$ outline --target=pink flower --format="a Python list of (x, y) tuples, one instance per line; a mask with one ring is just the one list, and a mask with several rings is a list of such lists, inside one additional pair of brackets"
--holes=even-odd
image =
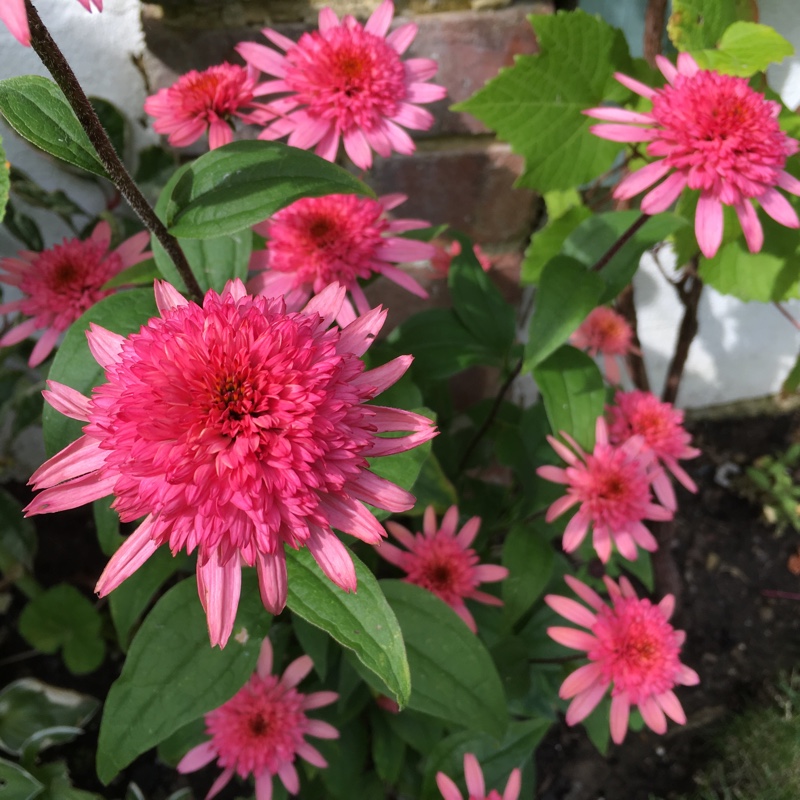
[[(361, 357), (383, 324), (386, 312), (377, 308), (344, 329), (329, 328), (343, 301), (344, 288), (334, 285), (312, 299), (302, 312), (287, 313), (283, 300), (248, 296), (241, 281), (230, 281), (221, 295), (209, 290), (201, 307), (188, 301), (164, 281), (155, 283), (156, 301), (161, 315), (126, 338), (94, 325), (87, 333), (90, 349), (109, 379), (87, 398), (67, 386), (51, 381), (44, 396), (57, 411), (86, 422), (84, 435), (40, 467), (30, 479), (35, 489), (45, 488), (27, 507), (28, 514), (61, 511), (114, 493), (114, 507), (124, 522), (146, 517), (112, 557), (95, 588), (102, 597), (139, 569), (160, 545), (168, 543), (173, 553), (198, 549), (197, 581), (212, 644), (225, 645), (232, 631), (240, 592), (242, 563), (257, 567), (262, 602), (271, 613), (280, 613), (286, 602), (287, 578), (284, 547), (308, 547), (327, 577), (348, 592), (356, 589), (356, 574), (348, 551), (331, 530), (332, 526), (374, 545), (385, 533), (364, 502), (396, 513), (413, 507), (413, 495), (370, 472), (367, 458), (403, 452), (431, 438), (436, 431), (429, 419), (407, 411), (366, 404), (404, 374), (413, 359), (406, 355), (366, 372)], [(384, 438), (381, 433), (411, 431), (401, 438)]]
[[(431, 266), (437, 274), (436, 277), (445, 278), (448, 276), (452, 259), (460, 254), (462, 250), (461, 242), (455, 239), (447, 244), (439, 243), (442, 240), (434, 240), (435, 252), (431, 259)], [(473, 244), (473, 252), (483, 270), (487, 273), (492, 267), (492, 262), (491, 257), (486, 254), (478, 244)]]
[(579, 580), (565, 574), (566, 583), (592, 610), (571, 599), (554, 595), (545, 596), (545, 600), (552, 609), (565, 618), (587, 629), (590, 633), (566, 627), (550, 627), (547, 632), (552, 639), (569, 648), (586, 651), (590, 663), (573, 672), (561, 686), (559, 694), (562, 699), (572, 699), (566, 714), (567, 725), (573, 725), (584, 719), (597, 705), (611, 685), (610, 729), (613, 742), (622, 743), (627, 731), (630, 707), (638, 706), (645, 723), (658, 734), (666, 733), (665, 714), (680, 725), (686, 722), (685, 714), (673, 690), (674, 685), (694, 685), (700, 682), (697, 673), (678, 660), (685, 633), (674, 629), (668, 622), (674, 607), (674, 596), (668, 595), (656, 606), (647, 599), (639, 599), (628, 580), (622, 576), (618, 585), (608, 577), (603, 578), (612, 601), (611, 606), (605, 604), (598, 594)]
[(764, 233), (751, 200), (757, 200), (764, 211), (778, 223), (794, 229), (800, 225), (797, 215), (777, 187), (800, 196), (800, 182), (784, 170), (786, 158), (796, 153), (800, 145), (781, 130), (777, 119), (781, 107), (749, 87), (747, 80), (700, 69), (689, 53), (680, 53), (676, 67), (660, 55), (655, 58), (668, 83), (662, 90), (651, 88), (627, 76), (616, 73), (617, 80), (631, 90), (652, 101), (652, 110), (647, 114), (609, 107), (592, 108), (583, 113), (610, 123), (592, 126), (591, 131), (602, 138), (623, 142), (648, 142), (647, 154), (660, 158), (622, 180), (613, 194), (618, 199), (629, 199), (667, 177), (643, 198), (640, 209), (648, 215), (665, 211), (686, 187), (700, 191), (695, 220), (695, 232), (700, 249), (707, 258), (713, 257), (721, 244), (723, 232), (723, 204), (734, 206), (751, 253), (761, 250)]
[(113, 293), (115, 289), (103, 289), (106, 283), (124, 270), (151, 257), (152, 253), (144, 250), (150, 239), (148, 232), (139, 232), (109, 253), (111, 230), (108, 222), (102, 221), (96, 226), (88, 240), (66, 239), (62, 243), (40, 253), (22, 250), (16, 258), (5, 258), (0, 261), (0, 282), (17, 287), (25, 297), (0, 305), (0, 313), (21, 312), (29, 318), (9, 330), (0, 340), (0, 347), (10, 346), (23, 340), (37, 330), (45, 330), (28, 359), (30, 367), (37, 366), (51, 353), (60, 335), (89, 308), (103, 298)]
[[(253, 102), (258, 75), (257, 69), (224, 63), (200, 72), (193, 70), (180, 77), (172, 86), (160, 90), (145, 100), (144, 110), (155, 118), (154, 128), (158, 133), (169, 134), (168, 140), (171, 145), (181, 147), (191, 144), (208, 131), (210, 150), (232, 142), (233, 136), (232, 119), (236, 117), (247, 123), (262, 124), (273, 115), (265, 111), (265, 106)], [(254, 108), (251, 112), (243, 111), (248, 107)]]
[(286, 94), (269, 107), (283, 118), (270, 125), (259, 137), (272, 140), (289, 134), (288, 144), (303, 149), (314, 147), (317, 154), (330, 161), (334, 160), (342, 138), (347, 155), (359, 168), (368, 169), (372, 164), (372, 150), (386, 158), (393, 151), (408, 155), (415, 150), (414, 142), (403, 128), (426, 131), (433, 123), (433, 115), (414, 104), (435, 102), (446, 96), (445, 88), (426, 82), (436, 73), (437, 63), (429, 59), (400, 60), (418, 31), (414, 23), (406, 23), (387, 35), (394, 13), (392, 0), (383, 0), (364, 26), (348, 15), (340, 22), (333, 10), (324, 7), (319, 14), (319, 31), (304, 34), (297, 43), (268, 28), (262, 32), (285, 56), (266, 46), (248, 42), (239, 44), (236, 49), (245, 61), (275, 78), (260, 85), (257, 94)]
[[(521, 771), (516, 768), (511, 772), (502, 797), (497, 790), (491, 790), (487, 796), (481, 767), (473, 754), (467, 753), (464, 757), (464, 770), (469, 800), (517, 800), (521, 789)], [(455, 782), (441, 771), (436, 773), (436, 782), (444, 800), (464, 800)]]
[(269, 639), (264, 639), (256, 671), (245, 686), (223, 705), (205, 715), (206, 731), (212, 738), (190, 750), (177, 765), (179, 773), (188, 773), (201, 769), (215, 759), (223, 770), (205, 797), (209, 800), (220, 792), (236, 773), (243, 779), (254, 775), (257, 800), (269, 800), (272, 795), (272, 778), (277, 774), (289, 794), (297, 794), (300, 787), (299, 778), (294, 762), (297, 755), (320, 769), (328, 766), (320, 752), (305, 740), (306, 735), (330, 740), (338, 738), (339, 732), (327, 722), (307, 718), (306, 711), (328, 705), (338, 700), (338, 693), (325, 691), (304, 695), (295, 688), (313, 668), (313, 662), (308, 655), (301, 656), (288, 666), (281, 677), (271, 674), (273, 655)]
[(639, 352), (632, 343), (633, 333), (629, 324), (621, 314), (606, 306), (599, 306), (592, 310), (581, 325), (571, 336), (571, 343), (576, 347), (587, 351), (593, 358), (601, 353), (607, 380), (612, 384), (619, 384), (621, 379), (619, 366), (615, 358), (623, 358), (629, 354)]
[[(30, 35), (25, 4), (25, 0), (0, 0), (0, 19), (19, 42), (25, 46), (30, 46)], [(98, 11), (102, 11), (103, 0), (78, 0), (87, 11), (92, 12), (92, 2)]]
[(613, 542), (623, 557), (633, 561), (638, 557), (637, 546), (649, 551), (655, 551), (658, 545), (654, 537), (642, 523), (644, 519), (667, 520), (672, 518), (674, 510), (652, 502), (651, 489), (661, 471), (641, 436), (633, 436), (620, 446), (609, 444), (606, 422), (598, 417), (596, 431), (596, 443), (592, 454), (586, 454), (568, 434), (560, 433), (571, 444), (572, 450), (551, 436), (546, 437), (554, 450), (569, 465), (564, 469), (549, 465), (537, 468), (537, 474), (546, 480), (567, 485), (567, 493), (552, 504), (546, 513), (546, 521), (550, 522), (578, 503), (581, 507), (568, 523), (563, 536), (563, 547), (566, 552), (573, 552), (584, 539), (590, 526), (593, 530), (593, 545), (602, 563), (608, 562)]
[[(609, 436), (612, 443), (621, 444), (632, 436), (640, 436), (656, 457), (688, 491), (697, 492), (697, 486), (688, 474), (677, 463), (677, 459), (690, 459), (700, 455), (700, 450), (690, 446), (691, 436), (683, 427), (683, 412), (673, 407), (670, 403), (661, 401), (650, 392), (638, 391), (616, 392), (615, 405), (607, 408), (610, 416)], [(654, 485), (659, 497), (665, 497), (664, 504), (675, 507), (675, 498), (670, 481), (664, 475), (658, 486)]]
[(265, 271), (248, 284), (250, 289), (266, 296), (273, 296), (289, 293), (295, 301), (303, 302), (335, 281), (346, 287), (352, 298), (345, 301), (337, 321), (345, 325), (355, 319), (356, 313), (365, 314), (371, 308), (357, 280), (380, 274), (419, 297), (428, 298), (427, 292), (412, 278), (392, 263), (428, 259), (435, 253), (433, 245), (391, 235), (405, 231), (428, 227), (426, 221), (411, 219), (387, 220), (385, 212), (407, 200), (406, 195), (392, 194), (375, 200), (354, 195), (331, 195), (318, 198), (303, 198), (276, 213), (271, 219), (255, 227), (255, 231), (268, 238), (267, 249), (251, 256), (250, 268)]
[(477, 632), (476, 624), (464, 601), (466, 597), (485, 604), (500, 606), (503, 602), (491, 595), (477, 590), (479, 583), (500, 581), (507, 577), (508, 571), (505, 567), (478, 563), (478, 554), (469, 547), (478, 533), (481, 521), (479, 517), (473, 517), (456, 533), (458, 522), (458, 508), (452, 505), (446, 512), (438, 529), (433, 506), (428, 506), (424, 513), (422, 533), (413, 534), (403, 526), (394, 522), (386, 522), (389, 532), (407, 548), (408, 553), (385, 542), (377, 549), (378, 554), (407, 573), (406, 581), (422, 587), (433, 593), (454, 609), (473, 632)]

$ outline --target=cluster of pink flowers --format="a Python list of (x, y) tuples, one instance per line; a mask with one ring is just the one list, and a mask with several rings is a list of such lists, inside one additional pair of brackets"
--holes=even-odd
[(605, 122), (591, 128), (597, 136), (619, 142), (647, 143), (647, 154), (658, 159), (625, 178), (614, 190), (614, 197), (627, 200), (650, 188), (640, 204), (643, 212), (654, 215), (668, 209), (686, 188), (699, 191), (694, 228), (700, 251), (708, 258), (715, 256), (723, 237), (723, 204), (734, 207), (750, 252), (758, 252), (763, 244), (763, 232), (753, 201), (778, 223), (794, 229), (800, 226), (797, 214), (778, 189), (800, 196), (800, 182), (785, 170), (786, 159), (798, 151), (800, 144), (781, 130), (777, 119), (781, 107), (750, 87), (747, 80), (699, 68), (688, 52), (679, 54), (676, 66), (662, 56), (655, 57), (668, 85), (656, 90), (626, 75), (616, 74), (618, 82), (653, 103), (649, 113), (610, 107), (591, 108), (583, 113)]
[[(486, 795), (485, 783), (482, 771), (476, 756), (467, 752), (464, 756), (464, 773), (468, 794), (468, 800), (518, 800), (521, 788), (521, 771), (517, 768), (512, 770), (502, 795), (496, 790), (492, 790)], [(436, 782), (442, 796), (443, 800), (463, 800), (463, 796), (452, 779), (442, 772), (436, 772)]]
[[(234, 116), (263, 127), (260, 139), (274, 140), (288, 136), (288, 144), (305, 150), (313, 147), (319, 156), (333, 162), (342, 142), (346, 153), (356, 166), (367, 170), (372, 164), (372, 151), (386, 158), (393, 152), (410, 155), (416, 147), (405, 129), (426, 130), (433, 124), (433, 115), (418, 106), (445, 98), (445, 88), (428, 82), (438, 70), (435, 60), (418, 58), (401, 60), (418, 31), (414, 23), (405, 24), (388, 33), (394, 14), (393, 0), (383, 0), (364, 25), (348, 14), (341, 21), (329, 7), (320, 10), (318, 31), (306, 33), (296, 43), (271, 28), (262, 32), (274, 47), (243, 41), (235, 48), (248, 65), (248, 71), (228, 65), (190, 73), (149, 99), (145, 109), (156, 118), (156, 131), (170, 134), (170, 142), (178, 147), (194, 141), (209, 127), (211, 148), (231, 140), (228, 122)], [(280, 94), (280, 98), (254, 105), (253, 97), (267, 97)], [(270, 76), (268, 80), (256, 82), (260, 73)]]

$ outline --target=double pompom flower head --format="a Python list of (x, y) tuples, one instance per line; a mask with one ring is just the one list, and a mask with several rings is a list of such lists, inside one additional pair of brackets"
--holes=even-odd
[[(334, 283), (298, 311), (288, 311), (284, 299), (249, 296), (239, 280), (228, 283), (221, 295), (209, 290), (201, 306), (188, 301), (166, 282), (156, 282), (156, 300), (161, 315), (126, 338), (94, 325), (87, 334), (90, 350), (109, 378), (87, 398), (70, 387), (50, 381), (44, 397), (57, 411), (86, 423), (83, 436), (41, 466), (30, 479), (36, 489), (44, 489), (27, 508), (28, 514), (65, 510), (113, 494), (114, 506), (123, 522), (145, 519), (114, 554), (95, 587), (104, 596), (130, 576), (164, 543), (173, 551), (197, 552), (197, 581), (213, 644), (225, 645), (233, 628), (240, 593), (242, 565), (256, 566), (262, 600), (267, 610), (278, 614), (286, 603), (287, 581), (284, 548), (308, 547), (326, 576), (348, 592), (357, 589), (353, 562), (332, 527), (375, 545), (386, 533), (363, 503), (398, 513), (412, 508), (413, 495), (371, 472), (367, 458), (404, 452), (436, 434), (430, 419), (411, 412), (367, 404), (404, 374), (413, 359), (404, 355), (367, 372), (361, 359), (385, 320), (383, 309), (374, 309), (344, 328), (331, 327), (345, 299), (345, 289)], [(384, 439), (383, 433), (409, 435)]]

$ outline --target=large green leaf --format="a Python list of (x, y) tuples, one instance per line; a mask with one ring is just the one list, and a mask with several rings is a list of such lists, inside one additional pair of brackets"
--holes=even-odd
[(474, 754), (480, 763), (487, 791), (494, 789), (502, 791), (512, 770), (520, 767), (528, 760), (552, 724), (552, 720), (540, 718), (511, 722), (504, 737), (500, 740), (487, 735), (468, 731), (456, 733), (439, 742), (426, 760), (422, 794), (422, 800), (437, 800), (442, 796), (437, 792), (435, 780), (436, 773), (441, 771), (463, 785), (463, 781), (457, 780), (463, 773), (463, 758), (466, 753)]
[[(185, 238), (180, 241), (180, 246), (203, 292), (211, 288), (218, 292), (222, 291), (227, 280), (237, 278), (246, 279), (251, 252), (253, 235), (249, 227), (228, 235), (214, 238), (193, 239)], [(151, 241), (155, 262), (160, 272), (170, 283), (181, 291), (185, 291), (186, 287), (172, 260), (154, 235)], [(162, 191), (155, 208), (156, 213), (162, 221), (167, 221), (172, 202), (172, 194), (176, 186), (189, 172), (192, 164), (186, 164), (174, 173)]]
[(183, 238), (216, 238), (242, 230), (263, 221), (278, 210), (303, 197), (342, 193), (372, 194), (366, 185), (345, 170), (307, 151), (276, 142), (255, 140), (235, 142), (210, 151), (185, 167), (179, 180), (175, 182), (164, 208), (164, 220), (173, 235)]
[(102, 177), (106, 177), (106, 172), (85, 132), (60, 89), (54, 82), (43, 77), (29, 75), (16, 77), (0, 81), (0, 111), (12, 128), (21, 136), (42, 150), (66, 162)]
[(7, 490), (0, 488), (0, 571), (6, 572), (13, 564), (20, 564), (28, 570), (32, 572), (37, 546), (36, 529), (31, 521), (23, 517), (20, 503)]
[(383, 580), (380, 585), (400, 624), (408, 655), (412, 684), (409, 708), (424, 712), (472, 730), (483, 731), (498, 737), (504, 734), (508, 721), (505, 696), (500, 678), (489, 654), (480, 640), (445, 602), (423, 588), (402, 581)]
[(504, 615), (511, 624), (515, 623), (533, 604), (543, 592), (552, 575), (554, 563), (554, 552), (551, 542), (532, 525), (520, 523), (511, 528), (503, 543), (502, 564), (509, 569), (509, 576), (501, 583), (504, 606)]
[(727, 28), (737, 21), (753, 21), (757, 15), (756, 3), (750, 0), (678, 0), (672, 0), (672, 12), (667, 25), (667, 31), (670, 39), (679, 51), (694, 51), (716, 47)]
[(292, 611), (313, 625), (326, 631), (343, 646), (353, 651), (360, 661), (380, 678), (402, 706), (408, 704), (411, 688), (408, 663), (402, 635), (397, 619), (370, 570), (356, 557), (351, 554), (356, 570), (358, 588), (354, 594), (347, 594), (324, 575), (309, 551), (304, 548), (298, 551), (287, 549), (288, 591), (287, 605)]
[(592, 359), (584, 353), (565, 344), (533, 370), (534, 378), (542, 395), (549, 422), (554, 433), (565, 431), (575, 438), (582, 447), (590, 452), (594, 445), (596, 421), (604, 412), (605, 390), (601, 373)]
[[(93, 387), (105, 382), (105, 373), (89, 351), (85, 333), (91, 323), (95, 323), (118, 334), (125, 335), (138, 331), (149, 319), (158, 315), (153, 289), (138, 289), (108, 296), (87, 310), (69, 329), (56, 355), (48, 378), (68, 385), (87, 396)], [(53, 455), (79, 436), (84, 423), (65, 417), (46, 403), (42, 416), (45, 445), (49, 456)]]
[(528, 372), (563, 344), (599, 302), (607, 286), (599, 274), (587, 271), (586, 267), (575, 259), (557, 255), (545, 268), (541, 276), (536, 297), (535, 310), (530, 323), (528, 341), (525, 347), (523, 371)]
[(32, 800), (41, 794), (44, 790), (44, 786), (29, 773), (20, 766), (4, 759), (0, 759), (0, 796), (4, 800)]
[(525, 252), (524, 259), (521, 266), (521, 283), (528, 283), (537, 284), (547, 263), (561, 252), (565, 240), (582, 222), (593, 216), (591, 211), (583, 205), (577, 205), (568, 209), (559, 217), (549, 219), (546, 226), (532, 235), (529, 245)]
[(599, 18), (577, 11), (531, 16), (540, 49), (539, 54), (518, 56), (514, 66), (503, 70), (472, 97), (454, 108), (472, 114), (494, 130), (526, 159), (526, 170), (519, 183), (541, 192), (575, 187), (599, 175), (610, 167), (621, 146), (595, 136), (588, 131), (593, 122), (581, 112), (608, 99), (623, 99), (629, 95), (613, 78), (614, 71), (630, 72), (631, 64), (623, 34)]
[(770, 64), (777, 63), (794, 53), (792, 45), (774, 29), (768, 26), (750, 22), (735, 22), (724, 32), (717, 49), (704, 50), (693, 55), (701, 68), (714, 70), (726, 74), (747, 77), (766, 70)]
[(224, 703), (238, 691), (254, 670), (262, 641), (267, 632), (271, 618), (261, 604), (255, 571), (247, 569), (242, 574), (242, 590), (233, 635), (224, 649), (209, 646), (206, 618), (197, 594), (197, 585), (194, 577), (186, 579), (164, 595), (149, 614), (134, 638), (120, 677), (113, 684), (105, 702), (97, 752), (97, 774), (106, 785), (122, 769), (142, 753), (156, 745), (182, 726)]

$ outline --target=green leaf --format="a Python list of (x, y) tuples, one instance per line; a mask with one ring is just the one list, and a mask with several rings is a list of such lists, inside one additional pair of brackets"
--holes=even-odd
[(0, 567), (4, 572), (12, 564), (19, 563), (29, 571), (33, 571), (33, 560), (36, 553), (37, 544), (36, 529), (30, 520), (23, 517), (20, 504), (7, 490), (0, 488)]
[(162, 597), (147, 617), (134, 638), (120, 677), (112, 685), (104, 707), (97, 752), (97, 774), (103, 783), (108, 784), (120, 770), (182, 726), (224, 703), (238, 691), (254, 670), (262, 642), (272, 617), (262, 607), (254, 570), (245, 569), (242, 576), (242, 589), (233, 635), (224, 650), (209, 646), (206, 618), (198, 597), (196, 579), (192, 577), (181, 582)]
[[(105, 372), (90, 353), (85, 333), (92, 322), (121, 335), (137, 332), (149, 319), (158, 315), (152, 288), (127, 291), (106, 297), (86, 311), (68, 330), (64, 340), (58, 350), (49, 373), (49, 379), (66, 384), (87, 396), (91, 394), (91, 389), (105, 381)], [(84, 423), (64, 416), (52, 408), (49, 404), (45, 404), (42, 418), (46, 452), (51, 456), (79, 437)]]
[(342, 193), (374, 194), (365, 185), (345, 170), (307, 151), (276, 142), (254, 140), (234, 142), (206, 153), (183, 169), (180, 179), (175, 182), (166, 203), (164, 220), (173, 235), (183, 238), (215, 238), (240, 231), (264, 220), (280, 209), (303, 197)]
[(781, 395), (787, 395), (792, 394), (796, 392), (800, 386), (800, 356), (797, 357), (794, 365), (785, 379), (781, 387)]
[(45, 787), (29, 773), (17, 764), (0, 758), (0, 799), (5, 800), (31, 800), (41, 795)]
[(471, 243), (466, 237), (459, 237), (462, 247), (461, 253), (454, 257), (448, 275), (448, 283), (456, 316), (477, 341), (485, 343), (498, 359), (503, 360), (514, 339), (515, 331), (515, 313), (513, 308), (506, 302), (487, 274), (481, 267), (474, 254)]
[(573, 258), (557, 256), (545, 268), (540, 279), (535, 308), (529, 327), (529, 335), (525, 350), (523, 372), (528, 372), (563, 344), (579, 326), (593, 308), (597, 306), (607, 286), (599, 274), (587, 271), (585, 266)]
[(94, 501), (92, 505), (93, 515), (99, 545), (105, 556), (112, 556), (125, 539), (120, 533), (120, 522), (118, 513), (111, 508), (114, 498), (111, 496)]
[(416, 499), (416, 504), (410, 514), (415, 515), (422, 514), (428, 505), (433, 505), (438, 513), (443, 513), (452, 505), (457, 505), (458, 499), (455, 488), (448, 478), (435, 455), (432, 451), (423, 463), (418, 477), (411, 490)]
[(584, 206), (580, 205), (569, 209), (561, 216), (550, 220), (545, 227), (532, 235), (529, 245), (525, 252), (524, 259), (521, 266), (521, 282), (527, 284), (538, 284), (545, 265), (560, 253), (566, 239), (582, 222), (593, 216), (592, 212)]
[(157, 268), (154, 259), (148, 259), (126, 269), (111, 279), (103, 285), (103, 289), (108, 289), (130, 285), (147, 285), (152, 286), (154, 281), (162, 275)]
[(321, 680), (325, 680), (328, 668), (328, 657), (330, 638), (326, 631), (307, 622), (302, 617), (292, 614), (292, 624), (295, 635), (304, 653), (311, 657), (315, 671)]
[(185, 559), (181, 556), (174, 557), (168, 548), (162, 547), (157, 550), (138, 570), (110, 594), (109, 601), (111, 616), (121, 649), (127, 651), (131, 632), (140, 616), (150, 603), (156, 591), (174, 574), (178, 567)]
[(287, 549), (288, 592), (287, 605), (293, 612), (315, 626), (324, 630), (344, 647), (353, 651), (361, 663), (381, 679), (401, 707), (408, 703), (411, 689), (408, 663), (402, 635), (397, 619), (370, 570), (355, 556), (351, 554), (359, 586), (355, 594), (346, 593), (325, 576), (308, 550), (304, 548), (297, 551)]
[(586, 451), (591, 452), (594, 445), (596, 421), (604, 412), (605, 390), (601, 373), (592, 359), (584, 353), (565, 344), (533, 370), (534, 378), (541, 392), (550, 425), (554, 433), (564, 431), (571, 435)]
[(699, 263), (699, 276), (708, 284), (721, 293), (732, 295), (744, 301), (772, 302), (798, 296), (800, 276), (800, 262), (797, 257), (798, 248), (797, 233), (769, 220), (764, 220), (765, 245), (759, 253), (750, 253), (743, 239), (739, 238), (721, 247), (712, 259), (701, 257)]
[(463, 758), (466, 753), (472, 753), (479, 760), (487, 790), (496, 789), (499, 793), (503, 790), (512, 770), (524, 766), (551, 726), (552, 720), (536, 718), (523, 721), (514, 721), (510, 723), (504, 737), (500, 740), (487, 735), (467, 731), (454, 734), (439, 742), (425, 763), (425, 773), (423, 783), (422, 800), (438, 800), (440, 796), (436, 789), (436, 773), (441, 771), (463, 786)]
[(512, 625), (526, 613), (540, 596), (549, 582), (554, 567), (554, 553), (552, 544), (531, 525), (517, 524), (509, 532), (503, 544), (502, 564), (509, 569), (509, 576), (501, 583), (505, 617)]
[(10, 78), (0, 81), (0, 111), (12, 128), (21, 136), (42, 150), (72, 165), (102, 177), (106, 177), (106, 172), (87, 136), (63, 94), (54, 82), (43, 77), (29, 75)]
[[(649, 218), (644, 224), (620, 249), (598, 273), (606, 283), (606, 289), (598, 302), (606, 303), (615, 298), (631, 280), (638, 267), (642, 255), (656, 244), (667, 239), (671, 235), (687, 226), (686, 220), (677, 214), (663, 213)], [(577, 260), (590, 269), (610, 249), (642, 214), (632, 210), (595, 215), (580, 224), (565, 240), (562, 253)]]
[[(89, 721), (99, 707), (99, 702), (92, 697), (70, 690), (54, 687), (32, 678), (23, 678), (9, 684), (0, 691), (0, 747), (7, 752), (18, 756), (27, 749), (32, 739), (48, 731), (70, 729), (79, 731)], [(48, 745), (39, 738), (40, 744), (39, 751)]]
[(794, 54), (794, 48), (786, 39), (769, 26), (750, 22), (734, 22), (724, 33), (716, 50), (705, 50), (693, 54), (700, 68), (715, 70), (720, 73), (744, 77), (749, 77), (757, 73), (765, 71), (770, 64), (777, 63)]
[(376, 772), (383, 782), (391, 786), (395, 785), (399, 779), (405, 762), (406, 748), (405, 744), (393, 731), (385, 715), (373, 709), (370, 714), (371, 742), (371, 753)]
[(412, 680), (409, 707), (473, 730), (483, 731), (498, 737), (504, 735), (508, 722), (505, 696), (500, 678), (489, 654), (479, 639), (450, 607), (433, 594), (415, 585), (395, 580), (383, 580), (380, 585), (399, 621), (406, 647)]
[(71, 782), (66, 762), (62, 761), (57, 761), (36, 766), (31, 769), (35, 777), (45, 785), (45, 791), (40, 796), (40, 800), (103, 800), (98, 795), (75, 788)]
[(37, 252), (44, 250), (44, 243), (38, 226), (34, 220), (28, 216), (16, 210), (15, 206), (10, 201), (6, 206), (3, 224), (12, 235), (25, 245), (27, 249)]
[(10, 184), (10, 166), (6, 158), (5, 150), (2, 146), (2, 137), (0, 137), (0, 222), (4, 219), (9, 196)]
[(414, 359), (412, 370), (416, 382), (423, 384), (446, 379), (471, 366), (479, 364), (502, 366), (502, 364), (487, 345), (475, 338), (451, 309), (430, 309), (413, 315), (390, 334), (389, 340), (399, 353), (413, 353)]
[(585, 109), (598, 106), (607, 99), (623, 99), (629, 95), (613, 78), (614, 70), (630, 73), (631, 63), (623, 34), (599, 18), (579, 11), (530, 16), (540, 48), (539, 54), (517, 56), (514, 66), (503, 70), (472, 97), (453, 108), (471, 113), (492, 129), (526, 159), (526, 170), (518, 182), (539, 192), (576, 187), (599, 175), (611, 166), (622, 146), (595, 136), (588, 131), (592, 121), (582, 113)]
[(105, 644), (101, 634), (102, 621), (98, 611), (88, 599), (72, 586), (65, 584), (60, 584), (38, 595), (24, 608), (19, 620), (19, 632), (28, 643), (42, 652), (53, 653), (63, 648), (63, 658), (68, 669), (76, 675), (91, 672), (99, 667), (105, 656)]
[(691, 0), (672, 0), (672, 12), (667, 25), (667, 32), (670, 39), (679, 51), (694, 51), (716, 47), (728, 27), (739, 20), (753, 21), (757, 13), (756, 4), (751, 0)]

